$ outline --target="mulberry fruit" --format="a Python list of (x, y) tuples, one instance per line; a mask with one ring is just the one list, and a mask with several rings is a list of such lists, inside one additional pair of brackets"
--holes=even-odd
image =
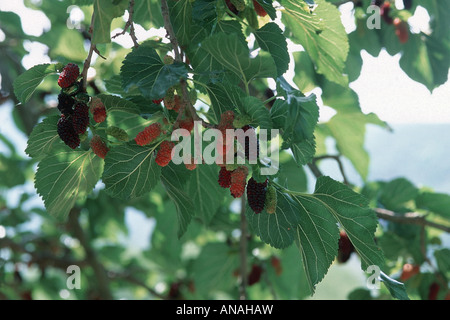
[(219, 185), (224, 188), (230, 188), (231, 184), (231, 171), (229, 171), (225, 168), (227, 167), (221, 167), (219, 172), (219, 176), (218, 181)]
[(89, 108), (86, 104), (78, 102), (79, 103), (76, 103), (72, 117), (73, 126), (76, 133), (78, 134), (82, 134), (86, 131), (89, 124)]
[(151, 101), (155, 104), (159, 104), (165, 99), (163, 98), (159, 99), (155, 99)]
[(409, 28), (407, 22), (403, 21), (399, 18), (395, 18), (393, 22), (395, 29), (395, 33), (397, 36), (401, 44), (402, 42), (403, 44), (407, 42), (409, 38)]
[(144, 130), (137, 134), (135, 138), (136, 143), (141, 146), (143, 146), (150, 143), (155, 139), (161, 134), (161, 125), (158, 123), (153, 123), (144, 129)]
[(100, 136), (96, 135), (94, 135), (90, 142), (90, 146), (94, 153), (99, 157), (103, 159), (104, 159), (109, 150), (109, 149), (106, 144), (101, 138)]
[(58, 96), (58, 106), (57, 106), (60, 112), (66, 116), (68, 116), (72, 114), (73, 112), (73, 106), (75, 102), (75, 100), (71, 97), (70, 96), (63, 93), (60, 93)]
[(179, 121), (179, 128), (185, 129), (189, 131), (189, 132), (193, 132), (192, 131), (194, 127), (194, 122), (192, 118), (188, 118)]
[(269, 186), (267, 189), (265, 203), (265, 208), (267, 213), (271, 214), (275, 213), (277, 204), (277, 195), (276, 190), (273, 186)]
[(194, 159), (195, 158), (191, 157), (190, 163), (185, 163), (185, 165), (186, 169), (191, 170), (191, 171), (195, 169), (196, 167), (196, 163), (195, 165)]
[(71, 148), (74, 149), (78, 147), (80, 143), (80, 139), (79, 136), (74, 129), (72, 121), (71, 121), (63, 115), (60, 116), (62, 117), (58, 120), (57, 127), (57, 132), (62, 141)]
[(167, 96), (164, 99), (164, 106), (169, 110), (173, 110), (178, 113), (181, 107), (182, 103), (181, 97), (178, 95), (174, 95), (173, 97)]
[(159, 149), (157, 153), (155, 161), (159, 166), (164, 167), (168, 165), (172, 158), (172, 149), (174, 148), (175, 144), (171, 141), (166, 140), (161, 143), (161, 144)]
[(244, 150), (246, 159), (253, 161), (253, 162), (257, 160), (259, 155), (259, 141), (256, 134), (255, 128), (249, 125), (245, 125), (242, 129), (245, 133), (249, 132), (249, 133), (245, 135), (244, 144)]
[(120, 141), (125, 141), (125, 142), (129, 140), (129, 137), (126, 131), (118, 127), (114, 126), (107, 127), (106, 134), (111, 136), (115, 138)]
[(262, 267), (256, 264), (253, 264), (250, 272), (248, 276), (248, 285), (250, 286), (260, 281), (261, 277), (261, 275), (263, 272), (263, 271)]
[(340, 236), (338, 246), (338, 252), (337, 259), (339, 263), (344, 263), (350, 258), (351, 254), (354, 250), (354, 247), (345, 231), (341, 229), (340, 234)]
[(224, 130), (229, 129), (233, 129), (233, 125), (234, 117), (235, 119), (234, 112), (231, 110), (225, 111), (227, 112), (222, 113), (221, 118), (219, 123), (218, 128), (223, 133), (225, 133)]
[(268, 180), (267, 179), (262, 183), (258, 183), (253, 177), (248, 180), (247, 186), (247, 197), (248, 203), (251, 209), (257, 214), (261, 212), (264, 208), (265, 204), (267, 187)]
[(240, 12), (238, 10), (235, 6), (231, 1), (232, 0), (225, 0), (227, 6), (230, 11), (236, 15)]
[(393, 24), (393, 19), (390, 15), (391, 6), (390, 2), (387, 1), (383, 3), (380, 9), (380, 14), (384, 21), (388, 24)]
[(106, 119), (106, 110), (105, 106), (100, 98), (94, 97), (93, 97), (90, 104), (90, 111), (93, 116), (94, 121), (97, 123), (101, 123), (105, 121)]
[(255, 0), (253, 0), (253, 2), (254, 8), (257, 14), (258, 15), (262, 17), (264, 17), (268, 14), (267, 13), (261, 5)]
[(231, 195), (235, 198), (240, 198), (244, 193), (245, 192), (246, 180), (248, 173), (248, 168), (244, 166), (240, 166), (242, 167), (239, 167), (231, 173), (231, 180), (230, 191)]
[(63, 69), (58, 79), (58, 85), (62, 88), (66, 88), (70, 86), (75, 83), (80, 73), (79, 67), (75, 64), (71, 63), (68, 63)]

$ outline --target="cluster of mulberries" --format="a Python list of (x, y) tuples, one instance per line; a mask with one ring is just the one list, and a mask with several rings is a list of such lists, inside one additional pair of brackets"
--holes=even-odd
[(61, 88), (61, 91), (58, 96), (58, 104), (57, 108), (61, 112), (61, 116), (57, 124), (57, 132), (63, 142), (71, 148), (74, 149), (78, 147), (81, 141), (80, 136), (86, 132), (89, 122), (89, 108), (85, 102), (90, 98), (81, 91), (81, 85), (77, 81), (80, 74), (79, 67), (75, 64), (69, 62), (62, 70), (58, 79), (58, 84)]
[(218, 182), (221, 187), (225, 188), (229, 188), (231, 195), (235, 198), (240, 198), (244, 194), (247, 181), (248, 169), (246, 166), (240, 166), (234, 170), (230, 171), (224, 166), (222, 166), (219, 171)]

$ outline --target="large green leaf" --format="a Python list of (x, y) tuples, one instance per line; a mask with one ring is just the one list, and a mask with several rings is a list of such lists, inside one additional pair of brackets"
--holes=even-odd
[(349, 50), (349, 45), (346, 32), (342, 24), (339, 10), (333, 5), (323, 0), (316, 0), (317, 7), (311, 13), (308, 6), (293, 0), (283, 0), (281, 4), (285, 7), (282, 20), (285, 23), (292, 34), (292, 40), (302, 45), (315, 64), (318, 73), (322, 74), (329, 80), (345, 86), (348, 84), (348, 80), (344, 73), (345, 63)]
[(168, 0), (168, 3), (170, 15), (170, 19), (179, 44), (184, 46), (189, 45), (191, 38), (193, 24), (192, 15), (192, 2), (189, 0)]
[(107, 191), (111, 196), (123, 199), (132, 199), (142, 196), (150, 191), (159, 181), (161, 171), (161, 167), (157, 165), (154, 159), (154, 153), (155, 145), (145, 146), (135, 145), (135, 141), (115, 147), (110, 150), (105, 158), (105, 169), (102, 178)]
[(183, 78), (187, 78), (187, 71), (186, 66), (182, 63), (178, 62), (168, 65), (164, 64), (156, 50), (148, 45), (142, 45), (137, 48), (134, 48), (132, 52), (127, 55), (121, 68), (122, 86), (126, 92), (133, 86), (137, 86), (144, 97), (151, 99), (159, 99), (164, 97), (168, 89), (178, 83)]
[(437, 87), (445, 83), (448, 78), (448, 72), (450, 65), (450, 40), (444, 41), (442, 39), (435, 36), (428, 36), (424, 34), (411, 34), (408, 41), (405, 45), (399, 62), (401, 67), (410, 78), (423, 84), (431, 91)]
[(242, 114), (244, 114), (248, 116), (251, 122), (249, 124), (255, 127), (259, 127), (269, 130), (272, 128), (272, 123), (269, 111), (268, 110), (260, 99), (252, 96), (246, 96), (242, 97), (238, 106)]
[(444, 217), (450, 218), (450, 195), (448, 194), (440, 193), (426, 192), (422, 192), (415, 198), (416, 205), (418, 208), (431, 211)]
[(93, 5), (94, 10), (93, 15), (93, 29), (91, 41), (94, 44), (108, 43), (111, 42), (111, 23), (113, 19), (119, 17), (123, 15), (128, 6), (129, 2), (125, 0), (120, 0), (116, 1), (110, 0), (94, 0)]
[(150, 23), (156, 28), (162, 27), (164, 24), (159, 1), (151, 0), (141, 0), (139, 1), (135, 1), (133, 18), (133, 22), (146, 26)]
[(214, 116), (213, 120), (217, 123), (219, 123), (221, 116), (221, 114), (228, 110), (234, 110), (240, 105), (240, 101), (245, 97), (245, 92), (241, 88), (237, 86), (224, 83), (210, 84), (206, 89), (211, 101), (211, 110)]
[(44, 79), (48, 75), (56, 73), (56, 64), (40, 64), (34, 66), (23, 73), (17, 77), (14, 81), (13, 85), (14, 89), (14, 93), (18, 100), (22, 103), (27, 102)]
[(42, 196), (46, 208), (49, 213), (59, 219), (66, 218), (69, 212), (75, 204), (77, 200), (85, 199), (88, 194), (93, 190), (101, 175), (103, 168), (103, 160), (95, 155), (91, 150), (87, 151), (71, 151), (61, 151), (47, 156), (39, 163), (35, 178), (35, 186), (38, 193)]
[(261, 49), (269, 52), (274, 60), (277, 68), (277, 76), (281, 76), (288, 70), (289, 64), (289, 55), (287, 47), (287, 42), (282, 30), (277, 24), (272, 22), (266, 24), (262, 27), (254, 32), (255, 37)]
[(262, 78), (268, 77), (275, 78), (277, 73), (275, 64), (272, 57), (260, 54), (254, 58), (250, 58), (250, 52), (248, 47), (239, 41), (238, 35), (234, 33), (232, 34), (218, 33), (204, 40), (201, 45), (211, 55), (221, 64), (239, 77), (246, 83), (255, 78), (264, 77)]

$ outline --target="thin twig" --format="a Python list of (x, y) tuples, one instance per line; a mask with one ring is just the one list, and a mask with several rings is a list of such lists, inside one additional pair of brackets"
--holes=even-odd
[(130, 32), (129, 33), (132, 40), (135, 48), (139, 46), (135, 32), (133, 20), (134, 8), (134, 0), (130, 0), (128, 9), (129, 15), (128, 19), (122, 31), (123, 32), (119, 32), (112, 37), (113, 39), (121, 35), (123, 35), (127, 32), (128, 28), (130, 28)]
[(245, 194), (241, 198), (241, 210), (240, 214), (241, 222), (240, 229), (241, 227), (240, 248), (240, 275), (241, 281), (240, 288), (240, 300), (247, 300), (247, 289), (246, 291), (247, 285), (247, 245), (248, 247), (247, 238), (247, 223), (246, 219), (245, 214), (246, 205)]
[(339, 169), (343, 179), (343, 183), (347, 185), (351, 185), (350, 184), (347, 177), (345, 173), (343, 164), (339, 155), (322, 155), (324, 156), (320, 156), (313, 158), (313, 162), (314, 164), (319, 161), (321, 160), (328, 159), (332, 159), (336, 161), (339, 167)]
[[(86, 58), (84, 63), (83, 68), (81, 75), (82, 79), (82, 91), (86, 92), (87, 84), (87, 76), (88, 70), (90, 67), (93, 53), (96, 49), (96, 45), (92, 42), (92, 38), (91, 36), (90, 46), (87, 58)], [(94, 13), (93, 15), (92, 13), (91, 24), (89, 28), (89, 34), (92, 36), (95, 17)]]

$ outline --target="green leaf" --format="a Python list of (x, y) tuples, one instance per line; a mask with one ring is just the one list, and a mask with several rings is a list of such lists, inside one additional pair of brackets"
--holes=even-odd
[(110, 43), (111, 41), (111, 24), (113, 19), (122, 16), (128, 7), (128, 1), (124, 0), (112, 1), (114, 0), (94, 0), (93, 5), (94, 10), (93, 15), (93, 27), (92, 38), (91, 40), (93, 44)]
[(92, 151), (61, 151), (47, 156), (38, 164), (38, 168), (35, 177), (35, 187), (38, 193), (42, 196), (46, 208), (49, 213), (59, 219), (65, 219), (77, 200), (84, 200), (93, 189), (101, 176), (103, 168), (103, 160), (95, 155)]
[(192, 173), (187, 190), (187, 192), (195, 206), (195, 215), (199, 217), (205, 224), (208, 224), (214, 216), (217, 210), (222, 203), (223, 198), (227, 193), (227, 189), (221, 188), (217, 181), (218, 173), (217, 167), (210, 165), (198, 164), (196, 168)]
[(160, 2), (153, 0), (141, 0), (139, 1), (135, 1), (133, 18), (133, 22), (140, 24), (145, 27), (150, 22), (153, 27), (157, 28), (164, 26), (163, 18), (161, 12)]
[(260, 127), (268, 130), (272, 128), (272, 122), (270, 116), (269, 110), (266, 108), (261, 100), (255, 97), (251, 96), (245, 96), (240, 99), (238, 106), (242, 114), (248, 115), (250, 117), (251, 121), (250, 125), (256, 128), (256, 127), (260, 126)]
[(133, 199), (142, 196), (150, 191), (158, 183), (161, 171), (160, 168), (154, 160), (154, 150), (157, 146), (139, 146), (134, 143), (128, 143), (112, 148), (105, 158), (105, 169), (102, 178), (109, 196), (125, 199)]
[(195, 208), (191, 198), (185, 190), (185, 185), (187, 182), (186, 175), (192, 173), (183, 167), (185, 166), (177, 166), (171, 163), (168, 166), (164, 167), (161, 173), (161, 181), (169, 197), (174, 203), (176, 207), (178, 222), (178, 230), (177, 234), (180, 239), (186, 231), (189, 224), (190, 223), (195, 212)]
[(406, 289), (403, 283), (397, 281), (387, 276), (385, 273), (381, 272), (380, 274), (380, 278), (381, 280), (385, 285), (388, 289), (391, 295), (395, 298), (401, 300), (409, 300), (408, 293), (407, 295)]
[(290, 195), (281, 192), (277, 190), (277, 207), (274, 214), (268, 214), (264, 209), (261, 213), (255, 214), (248, 206), (246, 210), (246, 216), (250, 227), (256, 235), (258, 235), (262, 241), (275, 248), (281, 249), (290, 246), (294, 241), (296, 230), (295, 230), (300, 221), (299, 214), (300, 209)]
[(234, 33), (232, 34), (218, 33), (208, 38), (201, 43), (202, 47), (227, 69), (237, 75), (244, 83), (248, 83), (252, 79), (261, 77), (264, 78), (270, 77), (275, 78), (277, 73), (275, 64), (272, 57), (259, 54), (256, 58), (251, 58), (249, 48), (239, 41), (238, 35)]
[(346, 232), (359, 255), (361, 260), (362, 269), (366, 270), (369, 265), (376, 265), (382, 268), (384, 263), (384, 258), (382, 253), (375, 243), (374, 236), (377, 226), (377, 217), (375, 213), (367, 207), (368, 203), (367, 199), (355, 192), (345, 185), (325, 176), (317, 179), (315, 190), (313, 196), (318, 199), (328, 210)]
[(450, 195), (441, 193), (421, 192), (415, 199), (416, 206), (421, 209), (428, 210), (440, 215), (446, 218), (450, 218)]
[(254, 32), (255, 37), (261, 49), (266, 51), (270, 53), (276, 65), (277, 69), (277, 76), (283, 75), (288, 69), (290, 60), (288, 51), (287, 46), (287, 42), (282, 30), (277, 24), (272, 22), (266, 24), (262, 27)]
[(125, 91), (129, 91), (132, 86), (136, 86), (144, 97), (151, 99), (159, 99), (164, 97), (168, 89), (178, 83), (182, 79), (186, 79), (187, 75), (187, 70), (185, 65), (179, 62), (175, 62), (170, 65), (165, 65), (154, 48), (146, 45), (142, 45), (137, 48), (134, 48), (132, 52), (127, 55), (121, 68), (122, 85)]
[(277, 100), (272, 107), (270, 111), (272, 120), (275, 127), (282, 130), (281, 135), (283, 139), (283, 143), (282, 148), (285, 149), (289, 148), (293, 151), (294, 157), (299, 165), (303, 165), (311, 161), (315, 153), (315, 141), (314, 132), (319, 116), (319, 110), (316, 101), (316, 96), (312, 94), (306, 98), (300, 91), (293, 88), (284, 80), (278, 78), (279, 89), (284, 91), (285, 101)]
[(66, 149), (67, 152), (71, 149), (63, 143), (59, 136), (57, 132), (57, 123), (60, 117), (59, 115), (53, 115), (47, 117), (41, 122), (34, 127), (31, 133), (27, 142), (27, 147), (25, 151), (30, 157), (34, 158), (38, 158), (43, 157), (51, 153), (57, 149)]
[(408, 41), (405, 45), (399, 62), (401, 67), (410, 78), (425, 85), (431, 93), (436, 87), (437, 87), (445, 83), (448, 78), (448, 71), (450, 67), (450, 42), (445, 42), (440, 38), (439, 38), (422, 34), (411, 34)]
[(238, 251), (223, 243), (213, 242), (215, 243), (206, 243), (203, 247), (198, 257), (193, 261), (192, 270), (192, 276), (195, 283), (196, 292), (207, 294), (213, 291), (227, 290), (234, 287), (235, 283), (231, 280), (234, 272), (239, 266), (239, 256)]
[(344, 86), (348, 85), (348, 80), (344, 74), (345, 63), (349, 50), (349, 45), (346, 32), (343, 26), (340, 18), (341, 14), (335, 6), (323, 0), (316, 0), (317, 6), (311, 14), (309, 7), (294, 0), (283, 0), (281, 4), (285, 7), (282, 20), (286, 25), (292, 34), (292, 40), (302, 45), (316, 65), (317, 72), (324, 75), (329, 80)]
[(168, 3), (170, 15), (170, 19), (177, 39), (179, 44), (186, 46), (190, 43), (193, 24), (192, 15), (192, 4), (190, 0), (169, 0)]
[(386, 208), (390, 210), (397, 211), (401, 211), (406, 206), (409, 201), (413, 202), (419, 193), (418, 189), (408, 180), (404, 178), (398, 178), (391, 181), (384, 186), (383, 187), (379, 196), (379, 200), (382, 205)]
[(106, 121), (109, 126), (115, 126), (120, 128), (126, 131), (129, 136), (133, 138), (147, 126), (156, 121), (153, 119), (144, 119), (140, 114), (140, 110), (138, 106), (131, 101), (115, 96), (103, 94), (96, 96), (101, 99), (104, 104), (107, 111), (107, 116)]
[(217, 124), (220, 122), (221, 114), (228, 110), (234, 110), (239, 105), (241, 100), (245, 97), (245, 92), (241, 88), (237, 86), (224, 83), (210, 84), (206, 89), (211, 101), (211, 110), (214, 115), (214, 119)]
[(46, 76), (56, 73), (56, 64), (40, 64), (34, 66), (23, 73), (17, 77), (14, 81), (13, 85), (14, 89), (14, 93), (18, 100), (22, 103), (26, 103), (31, 97), (37, 88), (39, 86)]

